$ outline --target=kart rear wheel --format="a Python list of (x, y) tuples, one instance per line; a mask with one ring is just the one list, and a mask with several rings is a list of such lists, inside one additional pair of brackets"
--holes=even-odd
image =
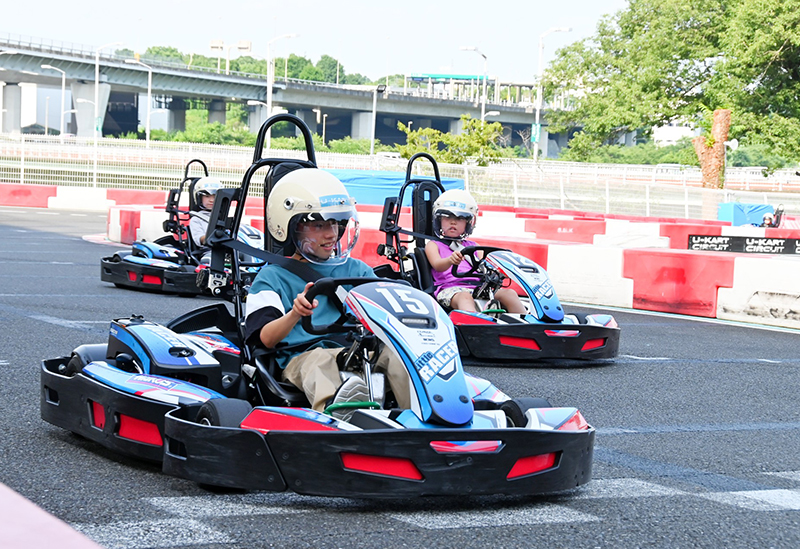
[(206, 425), (224, 427), (238, 427), (247, 415), (252, 411), (252, 407), (249, 402), (239, 399), (217, 398), (206, 401), (199, 410), (195, 422)]
[(541, 398), (524, 397), (507, 401), (501, 404), (501, 409), (505, 414), (507, 419), (508, 427), (525, 427), (527, 423), (525, 416), (526, 411), (530, 409), (541, 408), (549, 408), (553, 406), (545, 399)]

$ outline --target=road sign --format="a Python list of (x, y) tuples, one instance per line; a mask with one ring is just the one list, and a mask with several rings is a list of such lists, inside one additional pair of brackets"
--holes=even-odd
[(539, 141), (541, 130), (541, 125), (540, 123), (538, 124), (532, 124), (531, 131), (531, 142), (534, 143), (538, 143)]

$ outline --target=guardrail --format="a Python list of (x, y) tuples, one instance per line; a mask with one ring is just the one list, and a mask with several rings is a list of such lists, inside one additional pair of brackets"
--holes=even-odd
[[(800, 210), (800, 177), (792, 170), (779, 170), (765, 178), (758, 168), (732, 168), (728, 170), (728, 183), (725, 189), (702, 189), (699, 169), (657, 166), (592, 164), (550, 161), (509, 160), (489, 167), (441, 164), (442, 177), (461, 178), (481, 205), (548, 208), (628, 215), (716, 219), (718, 202), (784, 204), (787, 214), (796, 215)], [(144, 141), (107, 138), (98, 139), (96, 148), (92, 138), (0, 134), (0, 182), (85, 187), (136, 189), (170, 189), (179, 181), (189, 160), (200, 157), (213, 173), (229, 185), (238, 185), (251, 162), (253, 151), (248, 147), (154, 141), (147, 146)], [(319, 152), (317, 156), (320, 168), (405, 171), (406, 160), (382, 155), (356, 155)], [(304, 158), (303, 151), (276, 150), (269, 155), (288, 158)], [(428, 166), (419, 163), (420, 175), (430, 175)]]

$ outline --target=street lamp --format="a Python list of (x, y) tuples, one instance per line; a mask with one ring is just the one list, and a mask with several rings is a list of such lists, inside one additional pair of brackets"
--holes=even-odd
[(487, 68), (488, 61), (487, 56), (480, 51), (477, 47), (473, 46), (462, 46), (460, 49), (463, 51), (473, 51), (477, 53), (483, 57), (484, 61), (484, 67), (482, 95), (481, 114), (481, 121), (483, 122), (485, 119), (485, 112), (487, 96), (487, 81), (488, 77)]
[(548, 30), (539, 37), (538, 68), (536, 105), (535, 126), (531, 136), (531, 141), (534, 138), (533, 133), (536, 132), (536, 139), (534, 149), (534, 162), (538, 162), (539, 140), (541, 133), (541, 125), (540, 121), (542, 104), (542, 95), (543, 91), (542, 86), (543, 62), (544, 38), (550, 34), (556, 32), (571, 32), (572, 29), (568, 27), (555, 27)]
[[(274, 38), (267, 43), (267, 68), (268, 72), (267, 79), (267, 95), (266, 99), (267, 105), (267, 117), (269, 118), (272, 113), (272, 101), (274, 72), (274, 65), (270, 55), (270, 48), (272, 43), (284, 38), (293, 38), (299, 36), (293, 33), (291, 34), (285, 34)], [(267, 132), (266, 139), (266, 148), (270, 150), (271, 144), (271, 134), (272, 128), (270, 127)]]
[(374, 149), (376, 129), (377, 107), (377, 97), (378, 93), (384, 93), (387, 87), (385, 84), (379, 84), (373, 91), (373, 105), (372, 128), (370, 144), (370, 156), (374, 156)]
[[(226, 75), (230, 74), (230, 51), (232, 48), (236, 48), (244, 53), (249, 53), (252, 49), (250, 41), (241, 40), (237, 43), (239, 44), (224, 46), (227, 51), (226, 60)], [(212, 50), (213, 48), (213, 42), (212, 44)]]
[(64, 125), (65, 97), (65, 90), (66, 74), (64, 70), (58, 68), (48, 64), (44, 64), (40, 66), (43, 69), (47, 69), (57, 71), (61, 74), (61, 78), (62, 82), (61, 87), (61, 110), (59, 131), (63, 141)]
[(494, 110), (493, 111), (489, 111), (485, 113), (486, 118), (487, 117), (494, 116), (499, 116), (501, 112)]
[(322, 140), (324, 146), (326, 139), (326, 120), (328, 115), (326, 112), (324, 115), (323, 113), (322, 128)]
[(146, 68), (148, 72), (147, 104), (146, 127), (145, 126), (146, 138), (146, 147), (149, 147), (150, 137), (150, 120), (152, 105), (152, 68), (137, 59), (125, 59), (125, 63), (140, 65)]

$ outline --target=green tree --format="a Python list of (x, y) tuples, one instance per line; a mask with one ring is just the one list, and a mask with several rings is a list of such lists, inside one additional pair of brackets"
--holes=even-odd
[(730, 137), (739, 139), (744, 144), (769, 144), (785, 158), (800, 158), (800, 34), (797, 23), (800, 0), (631, 0), (628, 8), (601, 20), (593, 37), (579, 41), (559, 51), (555, 60), (545, 74), (544, 82), (547, 98), (556, 94), (571, 97), (570, 109), (547, 112), (547, 119), (553, 131), (580, 128), (570, 143), (571, 158), (587, 158), (603, 144), (612, 144), (627, 132), (639, 130), (646, 136), (652, 127), (677, 119), (694, 121), (709, 130), (711, 113), (718, 109), (731, 109), (733, 118)]
[(427, 152), (439, 161), (445, 163), (461, 164), (468, 160), (473, 160), (480, 166), (485, 166), (507, 156), (498, 144), (502, 134), (502, 125), (498, 123), (484, 123), (477, 119), (473, 119), (468, 115), (462, 115), (462, 132), (458, 134), (445, 133), (432, 128), (422, 128), (412, 131), (402, 122), (398, 123), (398, 129), (406, 134), (408, 143), (396, 147), (404, 158), (409, 158), (419, 152)]
[(185, 63), (184, 55), (177, 48), (164, 46), (158, 46), (154, 47), (148, 47), (143, 56), (151, 59), (168, 62)]
[(344, 69), (337, 60), (332, 57), (324, 54), (316, 65), (317, 70), (322, 74), (322, 81), (336, 83), (337, 81), (337, 69), (339, 82), (343, 81), (345, 74)]
[(310, 64), (304, 67), (301, 72), (299, 76), (301, 80), (313, 81), (317, 81), (321, 82), (324, 81), (324, 74), (317, 68)]
[(267, 60), (257, 59), (250, 56), (241, 56), (231, 61), (231, 69), (240, 72), (254, 74), (260, 74), (267, 75)]

